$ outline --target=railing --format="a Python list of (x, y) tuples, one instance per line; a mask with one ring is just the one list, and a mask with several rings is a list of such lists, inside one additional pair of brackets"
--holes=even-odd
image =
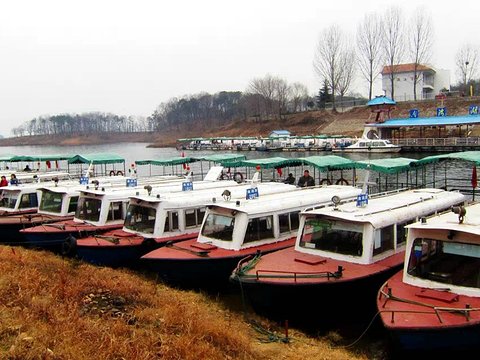
[(389, 139), (393, 144), (401, 146), (435, 146), (439, 147), (454, 146), (480, 146), (480, 137), (450, 137), (448, 138), (411, 138), (393, 139)]

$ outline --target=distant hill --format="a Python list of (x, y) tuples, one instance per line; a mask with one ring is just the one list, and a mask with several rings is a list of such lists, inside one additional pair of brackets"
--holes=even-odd
[[(160, 132), (138, 133), (104, 133), (88, 134), (68, 137), (62, 136), (31, 136), (0, 139), (0, 146), (31, 145), (65, 145), (98, 144), (124, 142), (147, 142), (152, 147), (168, 147), (176, 145), (176, 140), (180, 138), (196, 137), (235, 136), (267, 136), (273, 130), (288, 130), (295, 135), (304, 135), (321, 134), (334, 135), (361, 136), (365, 122), (369, 122), (371, 111), (366, 105), (341, 112), (333, 112), (329, 110), (318, 110), (286, 115), (279, 119), (259, 120), (255, 118), (239, 119), (230, 122), (218, 127), (208, 127), (201, 121), (188, 125), (188, 128), (165, 128)], [(415, 108), (420, 111), (420, 116), (435, 116), (437, 107), (441, 105), (440, 101), (430, 100), (414, 102), (400, 102), (391, 113), (391, 117), (408, 118), (409, 110)], [(470, 105), (480, 105), (480, 97), (452, 97), (445, 100), (443, 106), (447, 107), (447, 115), (456, 115), (467, 114)], [(480, 127), (472, 130), (472, 136), (480, 136)]]

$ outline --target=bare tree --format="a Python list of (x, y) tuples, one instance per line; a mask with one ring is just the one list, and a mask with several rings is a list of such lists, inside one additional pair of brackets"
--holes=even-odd
[(304, 110), (303, 104), (307, 102), (305, 101), (308, 97), (308, 90), (306, 86), (298, 82), (296, 82), (291, 85), (291, 105), (294, 112), (296, 112)]
[(420, 79), (419, 67), (424, 64), (428, 63), (432, 55), (433, 37), (433, 31), (431, 19), (430, 15), (426, 15), (426, 9), (421, 7), (416, 10), (414, 15), (411, 20), (410, 29), (409, 53), (414, 65), (414, 77), (413, 86), (414, 100), (417, 101), (417, 85)]
[(467, 84), (473, 79), (477, 76), (478, 66), (478, 50), (470, 44), (464, 44), (458, 51), (455, 58), (455, 62), (457, 67), (457, 75), (461, 80), (458, 82), (463, 82), (465, 94), (467, 93)]
[(393, 6), (386, 10), (383, 20), (383, 29), (384, 33), (383, 44), (383, 48), (387, 65), (388, 63), (389, 74), (391, 89), (391, 98), (394, 99), (394, 85), (395, 75), (403, 57), (405, 44), (403, 36), (404, 25), (403, 16), (400, 8)]
[(338, 81), (337, 91), (340, 96), (341, 102), (343, 99), (350, 87), (355, 76), (356, 69), (355, 64), (356, 64), (355, 57), (355, 51), (352, 49), (346, 49), (341, 52), (339, 64), (340, 75)]
[(372, 99), (373, 85), (381, 70), (382, 60), (382, 38), (383, 34), (382, 23), (377, 14), (373, 13), (365, 15), (363, 22), (358, 26), (357, 33), (357, 53), (358, 67), (361, 73), (368, 83), (369, 87), (369, 100)]
[[(337, 92), (338, 81), (341, 74), (341, 54), (344, 48), (344, 37), (340, 28), (338, 25), (331, 25), (330, 27), (322, 31), (317, 47), (313, 62), (314, 70), (320, 78), (326, 80), (333, 94)], [(336, 110), (335, 102), (335, 98), (333, 95), (333, 109)]]

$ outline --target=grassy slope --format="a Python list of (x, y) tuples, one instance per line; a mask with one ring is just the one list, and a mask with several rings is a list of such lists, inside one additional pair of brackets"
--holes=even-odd
[[(0, 246), (0, 358), (5, 359), (238, 359), (366, 359), (363, 355), (332, 348), (327, 341), (309, 338), (297, 331), (291, 331), (292, 342), (288, 344), (278, 342), (266, 344), (258, 341), (258, 334), (246, 323), (241, 315), (198, 293), (172, 289), (131, 271), (96, 267), (69, 259), (64, 259), (46, 252)], [(260, 320), (267, 326), (266, 320)]]

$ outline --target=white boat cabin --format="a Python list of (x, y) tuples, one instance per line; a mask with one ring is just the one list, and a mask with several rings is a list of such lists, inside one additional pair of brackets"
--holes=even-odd
[(9, 213), (22, 212), (33, 211), (38, 209), (38, 185), (33, 184), (29, 185), (18, 186), (14, 185), (12, 186), (2, 187), (0, 191), (0, 213)]
[(188, 193), (173, 193), (156, 196), (136, 196), (131, 198), (126, 217), (123, 230), (127, 232), (134, 233), (149, 238), (157, 238), (175, 236), (185, 233), (197, 232), (203, 220), (207, 205), (214, 202), (223, 203), (227, 202), (235, 203), (236, 199), (245, 199), (252, 191), (260, 197), (267, 196), (266, 194), (277, 193), (285, 194), (297, 190), (296, 186), (274, 182), (272, 183), (262, 183), (254, 185), (238, 184), (232, 186), (200, 190)]
[(428, 289), (444, 289), (450, 292), (462, 295), (480, 297), (480, 203), (464, 207), (453, 208), (457, 213), (450, 211), (439, 216), (423, 219), (419, 222), (408, 226), (409, 230), (407, 244), (403, 282), (415, 286)]
[(335, 195), (345, 200), (354, 198), (360, 193), (360, 189), (347, 186), (332, 185), (327, 187), (315, 188), (304, 188), (285, 194), (274, 194), (265, 196), (258, 199), (240, 201), (236, 203), (212, 205), (208, 207), (207, 213), (198, 238), (198, 242), (211, 244), (224, 249), (237, 250), (276, 242), (289, 239), (296, 236), (299, 224), (299, 213), (306, 208), (314, 206), (321, 207), (332, 205), (331, 198)]
[(465, 201), (465, 197), (457, 192), (449, 192), (438, 189), (419, 189), (417, 190), (407, 190), (361, 198), (357, 200), (337, 206), (323, 209), (309, 210), (302, 213), (300, 224), (302, 230), (298, 235), (295, 248), (298, 252), (361, 264), (370, 264), (405, 250), (406, 232), (405, 226), (417, 221), (421, 217), (435, 214)]

